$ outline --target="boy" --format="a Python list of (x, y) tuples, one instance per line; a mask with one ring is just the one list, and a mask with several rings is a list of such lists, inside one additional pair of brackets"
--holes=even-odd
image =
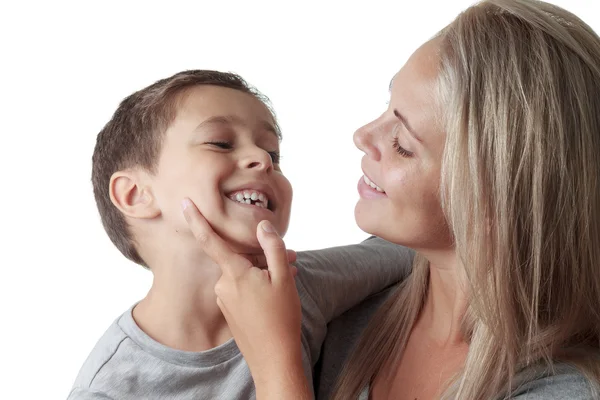
[[(117, 319), (100, 339), (84, 364), (68, 399), (246, 399), (255, 397), (252, 378), (216, 302), (214, 287), (221, 269), (201, 251), (181, 212), (181, 200), (189, 196), (215, 231), (235, 251), (260, 263), (263, 257), (256, 235), (257, 223), (268, 219), (282, 236), (287, 231), (293, 190), (279, 167), (279, 127), (266, 99), (236, 74), (197, 70), (183, 72), (157, 82), (123, 100), (112, 118), (99, 134), (93, 157), (92, 178), (95, 197), (104, 227), (112, 241), (127, 258), (150, 269), (154, 276), (153, 284), (147, 296)], [(325, 335), (327, 322), (371, 294), (380, 291), (408, 274), (412, 255), (409, 250), (373, 237), (359, 245), (301, 253), (297, 257), (298, 276), (296, 282), (302, 305), (302, 335), (304, 366), (309, 381)]]

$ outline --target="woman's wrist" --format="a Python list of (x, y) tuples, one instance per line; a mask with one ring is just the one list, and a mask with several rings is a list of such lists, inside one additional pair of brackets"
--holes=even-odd
[(309, 400), (313, 399), (313, 394), (311, 389), (308, 384), (302, 365), (301, 357), (288, 357), (277, 363), (272, 363), (272, 369), (262, 371), (261, 376), (255, 377), (255, 383), (257, 396), (257, 400), (272, 400), (270, 399), (284, 400), (288, 399), (292, 400)]

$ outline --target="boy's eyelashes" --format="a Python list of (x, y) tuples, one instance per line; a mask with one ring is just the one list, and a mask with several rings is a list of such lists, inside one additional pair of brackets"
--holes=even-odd
[[(233, 149), (233, 144), (229, 142), (223, 141), (212, 141), (210, 142), (206, 142), (205, 144), (211, 145), (220, 148), (220, 149), (229, 150)], [(277, 151), (267, 151), (270, 156), (272, 160), (273, 164), (279, 164), (281, 159), (281, 154)]]
[(279, 164), (281, 159), (281, 156), (279, 152), (269, 152), (269, 154), (271, 157), (273, 164)]
[(218, 147), (222, 149), (232, 149), (233, 147), (233, 146), (230, 142), (220, 141), (214, 141), (212, 142), (206, 142), (206, 144), (212, 145)]

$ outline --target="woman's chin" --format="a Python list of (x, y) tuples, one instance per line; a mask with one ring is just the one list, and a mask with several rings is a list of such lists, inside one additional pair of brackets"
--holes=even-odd
[(369, 234), (377, 236), (379, 235), (376, 233), (378, 224), (374, 217), (364, 211), (359, 202), (356, 206), (354, 211), (355, 221), (358, 227), (363, 231)]

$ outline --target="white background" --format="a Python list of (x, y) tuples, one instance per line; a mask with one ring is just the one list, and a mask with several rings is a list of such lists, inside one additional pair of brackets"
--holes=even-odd
[[(296, 191), (287, 247), (299, 250), (357, 242), (366, 236), (355, 226), (353, 215), (361, 154), (352, 145), (352, 132), (385, 110), (389, 80), (413, 51), (469, 5), (472, 0), (364, 1), (196, 1), (187, 2), (105, 1), (90, 2), (38, 1), (1, 2), (0, 9), (0, 265), (2, 273), (0, 280), (0, 399), (65, 399), (78, 370), (97, 339), (118, 315), (146, 293), (152, 274), (125, 260), (112, 245), (101, 227), (94, 202), (90, 180), (91, 156), (96, 136), (123, 97), (163, 77), (185, 69), (217, 69), (238, 72), (272, 99), (284, 133), (282, 165)], [(600, 31), (600, 5), (598, 0), (556, 0), (558, 4), (578, 14), (595, 29)]]

